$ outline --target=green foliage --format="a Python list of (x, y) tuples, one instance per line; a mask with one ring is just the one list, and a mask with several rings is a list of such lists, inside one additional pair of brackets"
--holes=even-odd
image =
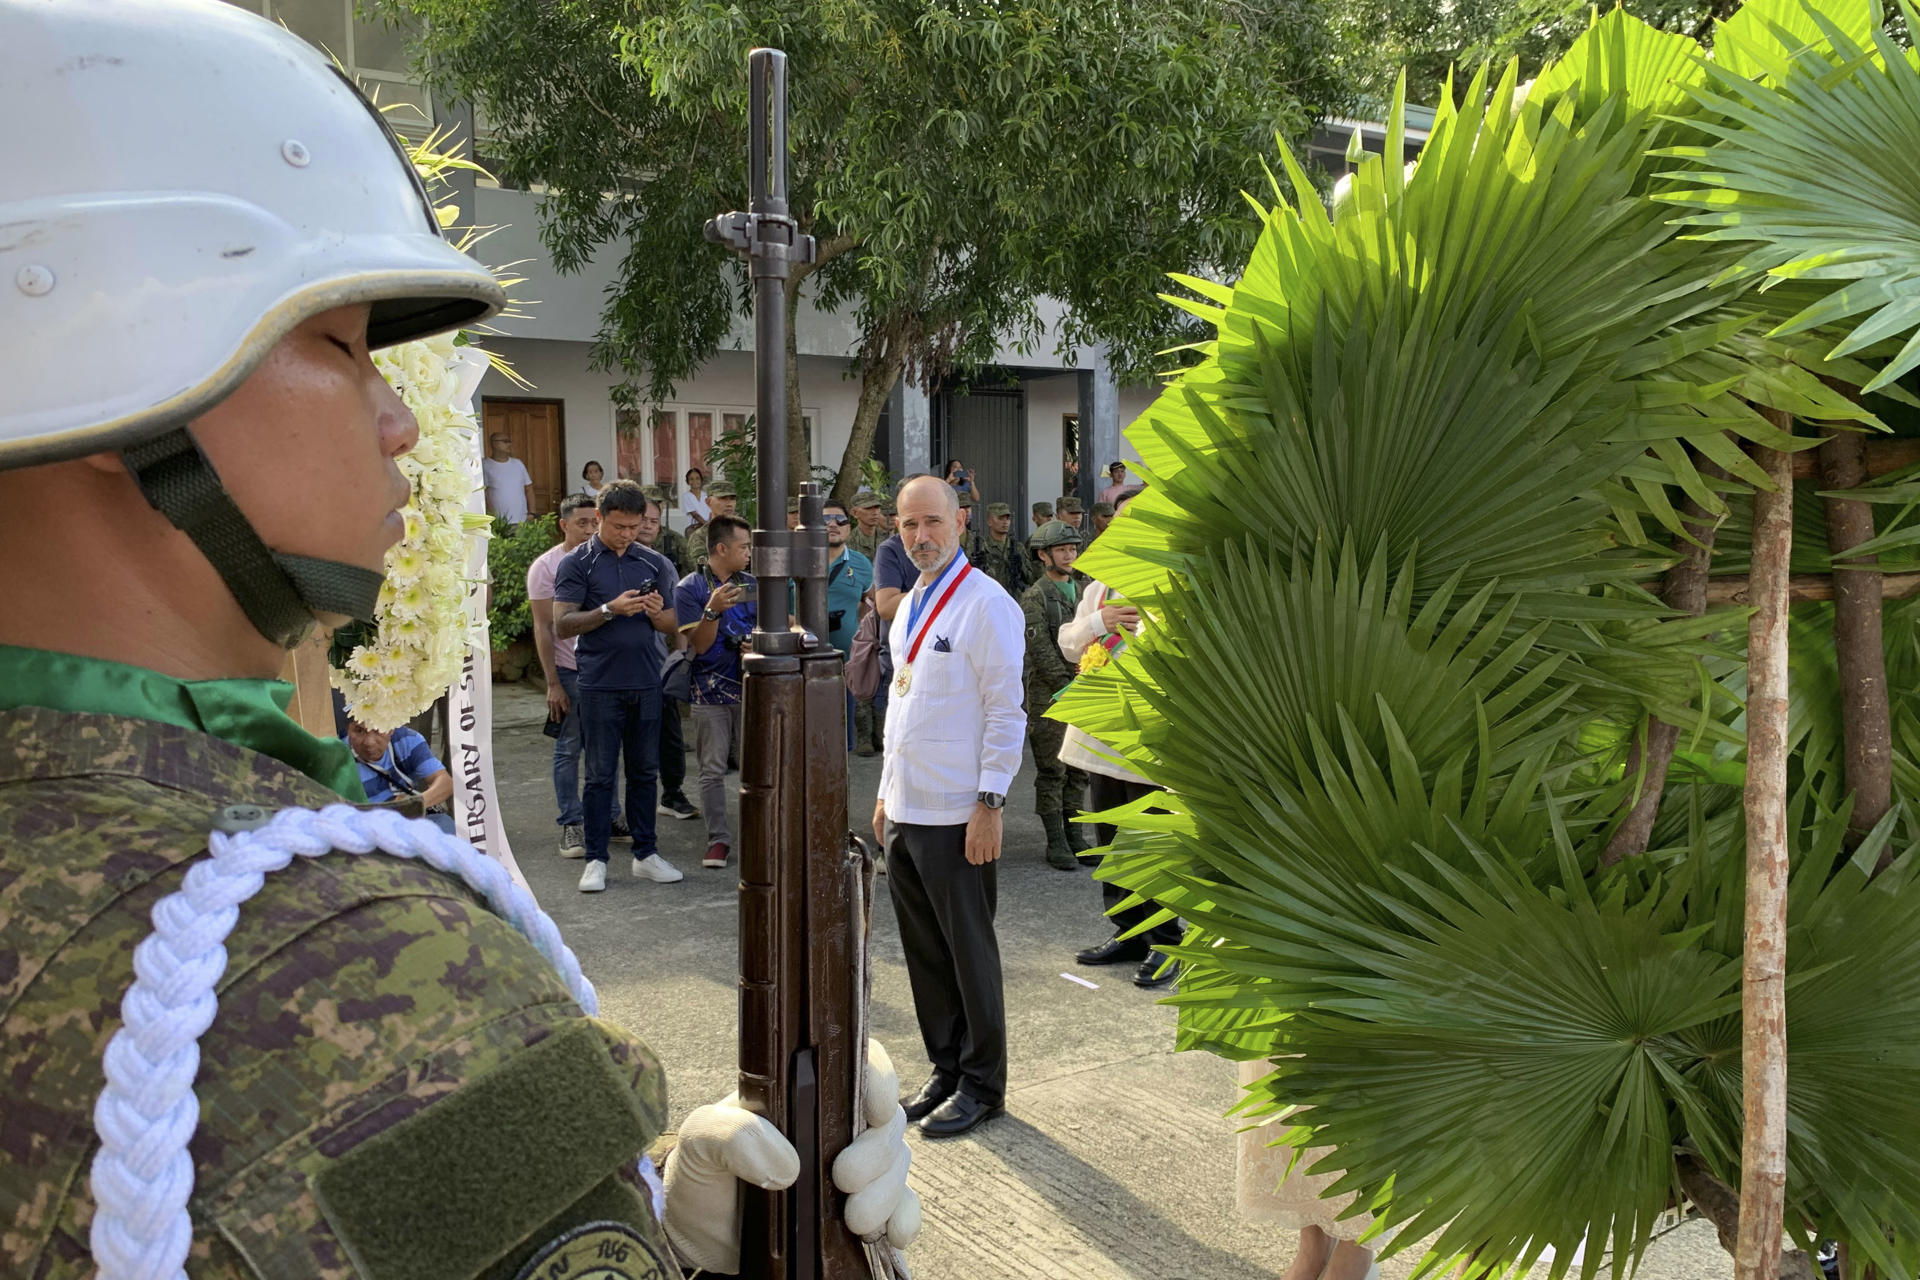
[[(724, 431), (708, 451), (709, 463), (736, 488), (736, 513), (751, 524), (757, 520), (757, 484), (758, 448), (755, 416), (749, 415), (740, 427)], [(821, 484), (823, 492), (830, 491), (837, 478), (830, 468), (816, 465), (811, 468), (810, 479)]]
[[(1559, 1277), (1586, 1240), (1581, 1276), (1631, 1271), (1674, 1193), (1678, 1150), (1733, 1186), (1740, 1181), (1739, 1013), (1743, 899), (1744, 614), (1674, 617), (1646, 588), (1672, 560), (1683, 496), (1720, 519), (1715, 571), (1744, 569), (1758, 471), (1740, 444), (1808, 448), (1756, 410), (1881, 431), (1881, 413), (1920, 321), (1907, 263), (1920, 239), (1920, 203), (1903, 185), (1920, 146), (1920, 80), (1860, 0), (1756, 0), (1720, 41), (1741, 73), (1619, 11), (1607, 14), (1524, 94), (1516, 68), (1478, 76), (1441, 109), (1416, 168), (1369, 160), (1330, 215), (1293, 161), (1237, 285), (1180, 278), (1198, 297), (1170, 298), (1215, 334), (1130, 433), (1151, 483), (1082, 564), (1143, 608), (1151, 623), (1113, 662), (1076, 680), (1054, 709), (1168, 791), (1112, 813), (1120, 834), (1098, 875), (1187, 923), (1179, 1043), (1274, 1066), (1241, 1104), (1254, 1116), (1292, 1108), (1285, 1142), (1336, 1148), (1325, 1164), (1403, 1247), (1438, 1232), (1416, 1274), (1517, 1275), (1551, 1244)], [(1788, 1228), (1804, 1240), (1838, 1237), (1890, 1276), (1920, 1267), (1920, 859), (1920, 605), (1886, 608), (1896, 804), (1868, 839), (1850, 847), (1829, 604), (1794, 607), (1790, 787)], [(1630, 795), (1623, 746), (1651, 714), (1687, 729), (1647, 854), (1616, 866), (1601, 861)], [(1915, 476), (1893, 475), (1872, 489), (1890, 567), (1915, 560)], [(1830, 568), (1816, 486), (1802, 486), (1796, 568)]]
[(900, 481), (879, 459), (870, 457), (861, 464), (859, 487), (877, 494), (892, 495)]
[(560, 270), (576, 269), (611, 244), (619, 264), (594, 356), (663, 401), (717, 349), (745, 300), (740, 262), (700, 234), (706, 218), (745, 205), (745, 51), (761, 44), (791, 55), (792, 210), (821, 248), (805, 287), (817, 306), (851, 310), (860, 336), (856, 359), (878, 394), (865, 399), (843, 476), (849, 492), (886, 392), (904, 368), (924, 378), (990, 358), (1001, 339), (1029, 350), (1043, 333), (1035, 300), (1048, 294), (1069, 306), (1064, 345), (1103, 340), (1122, 374), (1150, 371), (1156, 353), (1193, 335), (1185, 320), (1153, 303), (1153, 289), (1167, 266), (1215, 274), (1244, 258), (1251, 239), (1239, 193), (1256, 185), (1276, 133), (1300, 139), (1313, 120), (1347, 104), (1321, 0), (1295, 5), (1223, 5), (1206, 0), (1111, 3), (1047, 0), (1015, 6), (928, 5), (920, 0), (762, 0), (730, 6), (685, 0), (378, 0), (376, 11), (422, 19), (421, 69), (443, 93), (480, 104), (492, 128), (486, 160), (508, 182), (545, 184), (541, 235)]
[(526, 574), (532, 562), (561, 539), (555, 515), (536, 515), (515, 527), (495, 516), (488, 545), (488, 566), (491, 583), (488, 612), (489, 638), (495, 650), (502, 650), (518, 640), (531, 637), (532, 622), (526, 591)]

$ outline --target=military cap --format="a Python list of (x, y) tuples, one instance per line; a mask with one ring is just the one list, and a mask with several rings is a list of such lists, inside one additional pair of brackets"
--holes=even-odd
[(718, 481), (708, 487), (706, 495), (709, 499), (716, 498), (737, 498), (735, 486), (726, 481)]
[(881, 506), (881, 499), (879, 495), (871, 491), (864, 491), (854, 496), (849, 505), (849, 510), (856, 510)]
[(1031, 551), (1035, 553), (1061, 545), (1071, 544), (1077, 546), (1081, 545), (1082, 536), (1079, 530), (1064, 522), (1055, 520), (1042, 525), (1031, 537), (1028, 544)]
[(667, 500), (664, 489), (659, 484), (643, 486), (643, 495), (654, 502), (663, 503)]
[(1094, 504), (1092, 508), (1092, 514), (1099, 516), (1112, 517), (1115, 513), (1114, 505), (1110, 502), (1100, 501)]
[(1052, 502), (1040, 501), (1032, 504), (1031, 511), (1036, 520), (1043, 522), (1052, 518), (1054, 513)]
[(989, 503), (986, 510), (989, 517), (1010, 516), (1011, 510), (1008, 504), (1003, 502)]
[(893, 516), (897, 514), (896, 502), (893, 498), (889, 497), (882, 500), (881, 507), (884, 514), (889, 516)]
[(800, 500), (799, 496), (789, 497), (786, 510), (790, 514), (798, 514), (800, 510)]
[(961, 508), (969, 509), (973, 507), (974, 501), (970, 491), (963, 490), (958, 493), (958, 501)]
[(1084, 511), (1084, 505), (1078, 497), (1070, 496), (1064, 496), (1058, 504), (1058, 511), (1063, 512), (1079, 513)]

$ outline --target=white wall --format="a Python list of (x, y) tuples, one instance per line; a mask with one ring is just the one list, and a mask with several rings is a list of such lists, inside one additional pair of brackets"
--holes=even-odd
[[(521, 318), (495, 319), (494, 326), (509, 336), (586, 343), (598, 333), (607, 290), (615, 278), (624, 246), (605, 246), (586, 267), (572, 276), (556, 272), (539, 237), (539, 195), (487, 186), (476, 189), (476, 224), (495, 229), (474, 248), (475, 256), (489, 264), (512, 264), (513, 273), (526, 278), (510, 292), (530, 304)], [(856, 352), (860, 336), (851, 306), (830, 312), (820, 310), (804, 297), (797, 321), (797, 349), (803, 355), (845, 358)], [(1045, 329), (1033, 353), (1020, 354), (1003, 344), (995, 360), (1032, 367), (1069, 367), (1090, 357), (1083, 348), (1063, 359), (1054, 353), (1060, 304), (1043, 298), (1039, 308)], [(721, 344), (723, 349), (746, 351), (753, 345), (751, 320), (739, 315)], [(690, 243), (689, 252), (703, 250)]]
[[(480, 344), (507, 359), (531, 388), (518, 387), (498, 371), (489, 371), (479, 388), (481, 397), (556, 399), (563, 402), (564, 459), (570, 487), (589, 460), (599, 461), (610, 476), (615, 472), (615, 405), (609, 390), (618, 381), (609, 374), (588, 368), (590, 345), (584, 341), (554, 341), (492, 336)], [(752, 412), (754, 403), (753, 358), (748, 352), (720, 352), (677, 390), (673, 399), (659, 406), (646, 406), (642, 421), (650, 421), (652, 407), (681, 409), (676, 475), (683, 475), (690, 464), (685, 409), (714, 411), (716, 440), (720, 431), (720, 413)], [(815, 419), (812, 464), (838, 468), (858, 401), (859, 382), (843, 377), (847, 361), (804, 355), (800, 362), (803, 409)], [(643, 445), (643, 457), (650, 457), (650, 443)]]

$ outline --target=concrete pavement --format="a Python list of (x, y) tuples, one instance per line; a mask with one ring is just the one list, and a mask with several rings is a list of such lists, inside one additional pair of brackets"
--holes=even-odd
[[(1097, 887), (1086, 872), (1060, 873), (1043, 862), (1044, 836), (1032, 810), (1030, 765), (1008, 801), (998, 926), (1005, 974), (1010, 1062), (1008, 1113), (961, 1140), (915, 1143), (914, 1183), (926, 1205), (926, 1227), (910, 1258), (918, 1280), (1237, 1280), (1280, 1275), (1294, 1253), (1294, 1233), (1239, 1219), (1233, 1211), (1234, 1126), (1222, 1116), (1235, 1098), (1232, 1066), (1206, 1054), (1172, 1052), (1174, 1011), (1129, 983), (1130, 967), (1083, 969), (1072, 964), (1072, 952), (1106, 936)], [(737, 971), (735, 873), (703, 870), (704, 822), (657, 818), (661, 852), (687, 875), (681, 884), (661, 885), (631, 879), (625, 846), (616, 844), (605, 893), (578, 894), (579, 862), (558, 858), (544, 701), (527, 686), (496, 686), (494, 743), (502, 808), (518, 863), (601, 993), (603, 1014), (642, 1036), (668, 1067), (672, 1123), (734, 1088)], [(909, 1091), (927, 1074), (892, 912), (883, 890), (873, 915), (873, 1034), (887, 1046)], [(1657, 1242), (1639, 1274), (1646, 1280), (1732, 1280), (1732, 1265), (1704, 1225), (1694, 1222)], [(852, 825), (864, 830), (878, 782), (878, 760), (851, 760)], [(1417, 1257), (1410, 1251), (1380, 1265), (1385, 1280), (1403, 1280)]]

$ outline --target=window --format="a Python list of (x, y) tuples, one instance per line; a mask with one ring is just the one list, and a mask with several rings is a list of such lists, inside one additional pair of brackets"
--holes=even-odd
[(355, 15), (355, 0), (226, 0), (230, 3), (279, 23), (329, 55), (345, 67), (398, 133), (419, 136), (431, 129), (433, 115), (429, 95), (412, 77), (410, 42), (413, 24), (390, 25), (384, 21), (370, 21)]

